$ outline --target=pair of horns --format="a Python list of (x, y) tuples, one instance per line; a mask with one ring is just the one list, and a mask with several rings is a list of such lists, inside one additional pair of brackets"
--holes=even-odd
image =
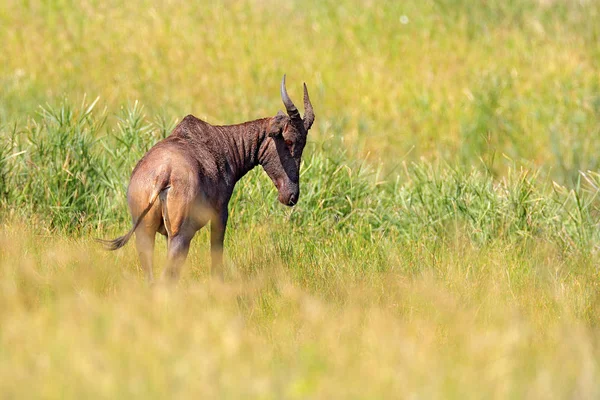
[(309, 130), (313, 123), (315, 118), (312, 105), (310, 101), (308, 93), (306, 84), (304, 82), (304, 105), (305, 113), (304, 118), (301, 118), (300, 114), (296, 107), (293, 103), (288, 94), (285, 85), (286, 75), (284, 75), (281, 84), (281, 97), (284, 104), (288, 115), (292, 121), (301, 122), (303, 123), (305, 130)]

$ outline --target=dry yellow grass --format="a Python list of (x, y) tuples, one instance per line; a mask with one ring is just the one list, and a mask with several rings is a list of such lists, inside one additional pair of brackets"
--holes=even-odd
[(231, 259), (229, 280), (223, 284), (210, 282), (206, 269), (206, 244), (196, 242), (182, 282), (177, 288), (145, 286), (131, 246), (121, 253), (104, 253), (88, 239), (76, 240), (36, 236), (20, 226), (3, 226), (0, 241), (0, 395), (5, 398), (200, 398), (518, 398), (594, 398), (600, 395), (596, 322), (599, 316), (596, 260), (563, 259), (551, 248), (533, 247), (526, 250), (498, 245), (479, 250), (457, 243), (439, 251), (420, 244), (404, 249), (389, 248), (390, 269), (387, 273), (367, 272), (356, 275), (352, 259), (322, 260), (321, 277), (306, 281), (274, 255), (274, 239), (258, 241), (242, 232), (233, 233), (236, 243)]

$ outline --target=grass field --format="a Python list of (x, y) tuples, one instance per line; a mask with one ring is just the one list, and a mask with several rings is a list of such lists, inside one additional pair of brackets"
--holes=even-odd
[[(600, 392), (600, 74), (600, 2), (558, 0), (486, 1), (446, 0), (395, 2), (342, 0), (338, 2), (253, 0), (212, 2), (6, 1), (0, 2), (0, 360), (0, 398), (599, 398)], [(131, 170), (139, 158), (189, 113), (219, 125), (272, 115), (282, 108), (278, 86), (285, 72), (291, 97), (300, 105), (302, 81), (307, 83), (317, 118), (305, 150), (299, 205), (290, 209), (277, 204), (275, 188), (259, 167), (238, 184), (230, 206), (231, 215), (226, 244), (226, 278), (224, 284), (210, 280), (208, 234), (204, 229), (196, 237), (178, 287), (146, 286), (133, 244), (113, 253), (104, 252), (93, 239), (120, 235), (130, 226), (124, 194)], [(157, 273), (165, 260), (165, 240), (158, 239)]]

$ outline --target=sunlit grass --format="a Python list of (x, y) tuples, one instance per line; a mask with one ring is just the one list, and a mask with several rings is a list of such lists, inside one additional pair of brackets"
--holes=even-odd
[[(563, 186), (544, 177), (544, 169), (533, 169), (506, 157), (498, 161), (507, 172), (499, 178), (489, 169), (431, 162), (406, 163), (393, 175), (380, 166), (376, 170), (364, 161), (348, 159), (349, 152), (313, 142), (307, 148), (301, 175), (303, 184), (301, 205), (289, 210), (278, 207), (274, 188), (259, 166), (240, 182), (229, 204), (232, 228), (276, 220), (296, 231), (308, 232), (316, 237), (326, 237), (330, 230), (346, 233), (361, 240), (353, 245), (359, 248), (385, 237), (401, 242), (424, 240), (446, 240), (459, 232), (475, 243), (485, 244), (500, 238), (515, 242), (540, 238), (548, 240), (567, 251), (597, 251), (600, 245), (600, 175), (595, 171), (580, 171), (573, 186)], [(50, 106), (41, 108), (41, 117), (22, 128), (17, 126), (10, 135), (0, 138), (0, 185), (0, 204), (11, 216), (32, 221), (29, 225), (55, 233), (106, 235), (106, 230), (128, 229), (130, 221), (125, 202), (127, 185), (132, 167), (152, 145), (171, 131), (173, 123), (162, 119), (147, 120), (139, 103), (124, 109), (116, 116), (117, 127), (104, 135), (102, 129), (109, 115), (94, 110), (94, 103), (74, 107), (67, 103), (55, 108)]]
[(149, 4), (116, 0), (105, 2), (25, 2), (10, 0), (0, 4), (0, 40), (4, 45), (0, 57), (0, 118), (5, 121), (26, 118), (48, 101), (55, 103), (65, 95), (77, 102), (85, 92), (113, 110), (139, 99), (151, 113), (180, 118), (190, 112), (213, 123), (232, 123), (274, 114), (282, 107), (277, 90), (282, 73), (288, 73), (291, 96), (300, 101), (301, 81), (306, 81), (311, 91), (317, 117), (312, 136), (326, 140), (341, 140), (348, 148), (392, 170), (401, 160), (413, 161), (422, 156), (469, 164), (484, 164), (493, 171), (504, 172), (503, 164), (495, 162), (502, 154), (552, 167), (553, 176), (568, 184), (576, 179), (577, 171), (598, 168), (600, 85), (597, 69), (600, 59), (598, 18), (600, 10), (598, 1), (499, 1), (473, 2), (452, 0), (396, 2), (345, 1), (341, 2), (303, 1), (285, 2), (246, 0), (218, 2), (162, 2)]
[[(0, 398), (459, 398), (600, 398), (599, 349), (600, 155), (600, 5), (599, 1), (534, 0), (512, 1), (301, 1), (243, 0), (202, 2), (162, 1), (4, 1), (0, 2), (0, 390)], [(275, 188), (259, 167), (240, 182), (232, 198), (226, 244), (226, 281), (221, 283), (210, 280), (208, 230), (196, 235), (179, 285), (147, 287), (132, 243), (117, 252), (106, 253), (92, 239), (118, 236), (131, 226), (124, 195), (131, 169), (147, 149), (170, 132), (179, 119), (190, 113), (219, 125), (273, 115), (282, 107), (278, 85), (285, 72), (291, 98), (301, 107), (301, 82), (307, 82), (317, 117), (303, 159), (300, 204), (290, 209), (277, 204)], [(157, 237), (155, 272), (159, 275), (165, 260), (165, 240)]]
[[(497, 244), (479, 250), (462, 241), (440, 247), (425, 243), (396, 247), (386, 240), (373, 246), (386, 253), (389, 260), (382, 271), (364, 269), (361, 258), (331, 257), (305, 249), (292, 259), (279, 256), (276, 250), (285, 237), (269, 235), (270, 227), (256, 228), (250, 235), (241, 230), (231, 232), (227, 284), (210, 282), (207, 265), (206, 241), (198, 240), (178, 288), (146, 287), (142, 272), (136, 268), (134, 247), (128, 247), (119, 253), (105, 253), (88, 239), (76, 240), (36, 237), (19, 225), (3, 226), (0, 266), (0, 368), (2, 375), (0, 389), (4, 397), (96, 398), (135, 397), (153, 398), (206, 396), (232, 398), (430, 397), (455, 398), (507, 397), (590, 398), (598, 394), (597, 346), (598, 292), (597, 259), (562, 258), (557, 249), (540, 243), (525, 247)], [(297, 263), (306, 266), (308, 259), (315, 259), (312, 269), (299, 274)]]

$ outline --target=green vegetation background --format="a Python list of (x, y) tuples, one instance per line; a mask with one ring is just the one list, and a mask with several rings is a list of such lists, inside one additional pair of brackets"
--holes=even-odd
[[(464, 398), (496, 397), (592, 398), (600, 395), (599, 302), (600, 199), (600, 2), (556, 0), (488, 1), (216, 1), (4, 1), (0, 3), (0, 372), (0, 397), (222, 397), (291, 398), (371, 397)], [(259, 167), (240, 183), (233, 197), (227, 242), (228, 278), (224, 285), (209, 281), (207, 232), (199, 233), (177, 291), (145, 288), (132, 244), (118, 253), (102, 253), (91, 238), (118, 235), (130, 226), (124, 195), (130, 172), (141, 155), (188, 113), (219, 125), (273, 115), (282, 108), (278, 87), (285, 72), (292, 98), (301, 105), (301, 82), (307, 82), (317, 118), (304, 157), (300, 203), (293, 210), (277, 205), (275, 190)], [(159, 239), (158, 264), (164, 261), (164, 243)]]

